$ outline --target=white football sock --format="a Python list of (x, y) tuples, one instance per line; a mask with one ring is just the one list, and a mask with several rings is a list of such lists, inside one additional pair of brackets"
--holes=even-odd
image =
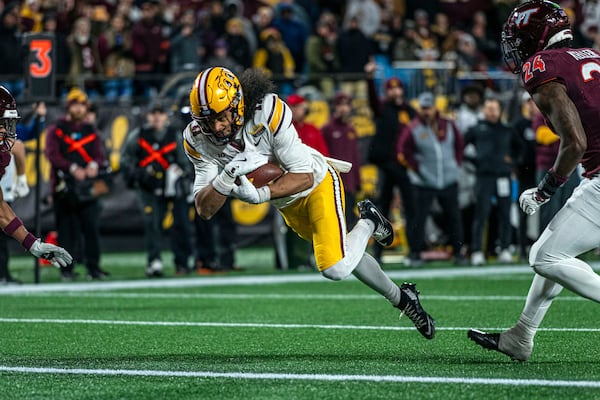
[(540, 325), (554, 298), (558, 296), (562, 290), (562, 286), (537, 274), (536, 273), (530, 287), (522, 314), (517, 325), (522, 325), (527, 332), (527, 336), (533, 337), (537, 329)]
[(395, 306), (399, 305), (401, 293), (399, 287), (387, 276), (373, 257), (365, 252), (362, 258), (353, 272), (353, 275), (368, 286), (382, 295)]

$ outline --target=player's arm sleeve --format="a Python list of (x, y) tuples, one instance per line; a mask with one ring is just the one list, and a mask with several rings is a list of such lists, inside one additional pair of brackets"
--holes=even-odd
[(212, 163), (201, 161), (193, 161), (194, 169), (195, 174), (193, 192), (194, 196), (199, 192), (205, 187), (208, 186), (217, 175), (219, 171), (218, 165)]
[(192, 134), (190, 130), (190, 126), (187, 126), (183, 132), (183, 148), (186, 156), (193, 166), (194, 170), (194, 179), (193, 192), (194, 196), (201, 190), (212, 182), (219, 172), (219, 167), (205, 158), (193, 145)]

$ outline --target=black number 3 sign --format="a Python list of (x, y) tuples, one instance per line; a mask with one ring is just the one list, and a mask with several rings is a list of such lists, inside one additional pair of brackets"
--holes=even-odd
[(54, 99), (55, 89), (54, 52), (54, 35), (45, 33), (37, 33), (27, 35), (26, 40), (28, 44), (29, 52), (28, 74), (29, 90), (29, 95), (32, 100), (45, 100)]

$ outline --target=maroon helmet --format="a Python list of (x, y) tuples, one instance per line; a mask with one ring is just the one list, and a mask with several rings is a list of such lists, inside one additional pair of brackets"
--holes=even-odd
[(534, 0), (525, 3), (515, 8), (506, 21), (502, 33), (502, 50), (506, 64), (513, 73), (520, 74), (525, 61), (535, 53), (565, 40), (572, 40), (573, 36), (567, 14), (559, 5), (547, 0)]
[(11, 94), (5, 87), (0, 85), (0, 128), (4, 127), (4, 132), (0, 132), (0, 152), (9, 152), (14, 144), (16, 137), (16, 128), (17, 122), (20, 117), (16, 106), (16, 102), (14, 98)]

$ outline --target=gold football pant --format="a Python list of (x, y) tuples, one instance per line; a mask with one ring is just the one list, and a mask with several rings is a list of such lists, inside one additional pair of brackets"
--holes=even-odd
[(338, 172), (330, 166), (324, 180), (306, 197), (299, 199), (294, 203), (280, 210), (287, 225), (303, 239), (312, 242), (317, 266), (320, 272), (325, 270), (344, 258), (347, 250), (346, 245), (346, 237), (347, 231), (345, 217), (344, 187)]

